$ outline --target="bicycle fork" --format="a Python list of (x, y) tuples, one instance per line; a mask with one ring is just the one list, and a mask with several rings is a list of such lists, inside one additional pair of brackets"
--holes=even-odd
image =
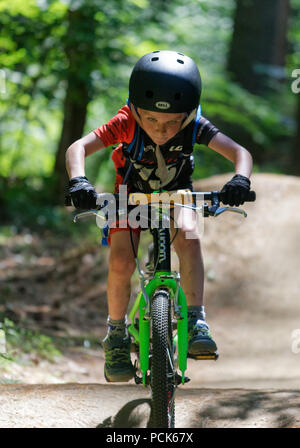
[[(188, 329), (187, 318), (187, 307), (185, 295), (178, 283), (170, 273), (166, 272), (157, 272), (153, 278), (145, 286), (144, 290), (150, 300), (156, 291), (162, 289), (167, 291), (169, 295), (169, 300), (174, 301), (175, 318), (177, 319), (177, 334), (176, 339), (171, 342), (178, 346), (178, 365), (181, 375), (176, 375), (178, 385), (178, 378), (183, 385), (188, 380), (184, 375), (187, 368)], [(139, 347), (140, 368), (142, 375), (141, 383), (146, 386), (149, 382), (147, 375), (149, 368), (150, 326), (150, 315), (148, 308), (147, 303), (142, 290), (138, 295), (131, 311), (129, 315), (131, 323), (128, 329)], [(139, 311), (139, 328), (137, 329), (134, 324), (137, 311)], [(169, 347), (169, 350), (173, 350), (173, 347)]]

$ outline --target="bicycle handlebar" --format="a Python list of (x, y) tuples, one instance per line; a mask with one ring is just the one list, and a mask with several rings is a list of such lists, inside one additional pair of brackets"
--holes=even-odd
[[(195, 205), (195, 201), (198, 199), (206, 201), (211, 201), (211, 206), (204, 202), (203, 209), (203, 217), (213, 216), (216, 217), (226, 211), (236, 212), (242, 214), (246, 217), (247, 213), (242, 209), (231, 207), (220, 207), (220, 202), (222, 202), (222, 194), (220, 191), (202, 192), (193, 192), (189, 190), (177, 190), (167, 192), (165, 191), (148, 194), (140, 193), (135, 193), (123, 194), (123, 201), (127, 196), (126, 205), (160, 205), (173, 207), (177, 205), (184, 207), (190, 207)], [(118, 201), (122, 194), (116, 193), (100, 193), (97, 197), (97, 209), (81, 213), (77, 217), (82, 215), (87, 216), (90, 214), (94, 214), (108, 203), (112, 201)], [(245, 202), (254, 202), (256, 199), (256, 195), (255, 191), (249, 191), (248, 197), (246, 198)], [(66, 206), (72, 206), (71, 196), (67, 195), (65, 203)], [(163, 193), (169, 195), (169, 200), (165, 201), (165, 197), (162, 198)]]
[[(222, 202), (222, 193), (218, 191), (204, 192), (192, 192), (189, 190), (175, 190), (177, 191), (163, 192), (159, 193), (161, 194), (166, 193), (173, 196), (173, 200), (175, 195), (179, 195), (175, 198), (179, 202), (183, 200), (188, 196), (192, 197), (194, 201), (198, 196), (206, 200), (212, 201), (212, 205)], [(157, 193), (148, 194), (140, 193), (128, 193), (128, 204), (135, 205), (136, 201), (138, 201), (142, 204), (149, 204), (151, 201), (153, 204), (153, 195)], [(256, 199), (256, 191), (249, 191), (248, 195), (245, 202), (254, 202)], [(65, 206), (72, 206), (71, 196), (67, 195), (65, 198)], [(98, 196), (97, 203), (100, 202), (101, 198), (107, 195), (106, 193), (99, 193)], [(119, 195), (118, 193), (111, 194), (118, 200)]]
[[(167, 193), (170, 197), (172, 202), (184, 202), (187, 200), (195, 200), (199, 198), (206, 200), (212, 201), (212, 204), (218, 202), (218, 203), (223, 202), (222, 199), (224, 196), (221, 192), (217, 191), (205, 192), (193, 192), (189, 190), (174, 190), (176, 191), (162, 192), (158, 194), (162, 194)], [(134, 205), (138, 200), (140, 204), (156, 203), (160, 200), (158, 195), (158, 201), (155, 201), (155, 193), (146, 194), (144, 193), (130, 193), (128, 203)], [(254, 202), (256, 199), (256, 195), (255, 191), (249, 191), (247, 198), (246, 197), (245, 202)]]

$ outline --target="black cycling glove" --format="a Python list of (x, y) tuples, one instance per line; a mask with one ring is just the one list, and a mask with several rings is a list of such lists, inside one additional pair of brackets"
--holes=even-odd
[(95, 209), (96, 205), (97, 194), (94, 188), (85, 176), (79, 176), (72, 178), (69, 182), (69, 187), (68, 189), (72, 199), (73, 204), (76, 208), (83, 209)]
[(240, 174), (236, 174), (231, 180), (224, 185), (221, 191), (221, 200), (224, 204), (228, 204), (231, 206), (237, 206), (242, 205), (247, 198), (251, 183), (248, 178)]

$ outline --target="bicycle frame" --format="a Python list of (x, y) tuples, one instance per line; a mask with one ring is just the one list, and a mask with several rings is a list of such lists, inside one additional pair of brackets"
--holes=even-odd
[[(142, 289), (139, 293), (129, 314), (131, 322), (128, 329), (133, 338), (135, 343), (139, 345), (140, 367), (143, 385), (147, 386), (147, 372), (149, 368), (150, 323), (150, 314), (151, 300), (155, 292), (160, 289), (167, 289), (174, 308), (174, 314), (177, 319), (177, 337), (173, 344), (176, 344), (178, 349), (178, 367), (181, 372), (182, 385), (185, 381), (184, 373), (187, 368), (188, 327), (187, 318), (187, 304), (185, 295), (180, 285), (180, 278), (178, 272), (171, 272), (170, 233), (169, 229), (162, 227), (152, 229), (154, 248), (154, 261), (155, 271), (146, 279), (142, 274), (141, 283)], [(139, 331), (134, 327), (136, 313), (139, 312)], [(157, 212), (162, 216), (162, 210), (160, 207)], [(148, 281), (147, 285), (144, 281)]]

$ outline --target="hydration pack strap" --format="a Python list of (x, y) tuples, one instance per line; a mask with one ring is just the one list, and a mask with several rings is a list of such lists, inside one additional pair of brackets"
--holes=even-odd
[[(198, 126), (201, 118), (201, 106), (199, 105), (197, 110), (195, 109), (192, 113), (195, 120), (195, 121), (192, 134), (192, 140), (191, 144), (193, 147), (196, 141), (196, 138)], [(186, 157), (188, 156), (184, 156), (182, 152), (179, 154), (179, 158), (184, 159), (182, 158)], [(190, 123), (190, 118), (191, 116), (188, 117), (189, 122), (186, 124), (184, 122), (182, 129), (188, 124)]]
[(192, 137), (192, 147), (195, 144), (196, 140), (197, 129), (201, 118), (201, 107), (199, 104), (197, 111), (195, 119), (195, 122)]

